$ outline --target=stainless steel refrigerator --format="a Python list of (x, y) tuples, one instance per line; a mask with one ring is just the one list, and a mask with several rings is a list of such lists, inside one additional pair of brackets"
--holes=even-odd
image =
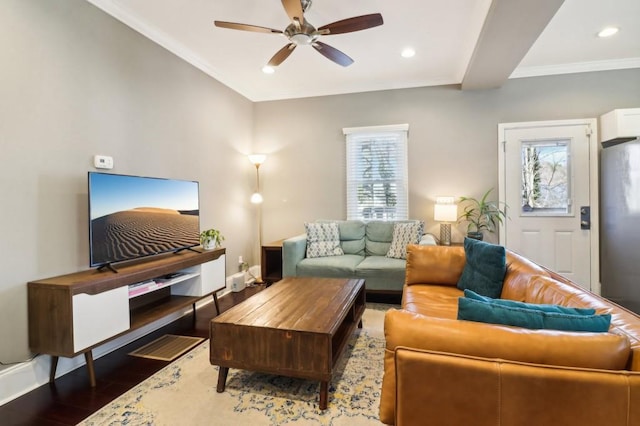
[(603, 143), (600, 159), (600, 248), (601, 292), (604, 297), (640, 314), (640, 139), (633, 139), (622, 143)]

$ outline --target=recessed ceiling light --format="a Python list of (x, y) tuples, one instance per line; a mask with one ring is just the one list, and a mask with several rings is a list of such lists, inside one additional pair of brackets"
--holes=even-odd
[(273, 74), (275, 71), (276, 70), (272, 67), (268, 65), (266, 65), (262, 68), (262, 72), (266, 74)]
[(401, 51), (401, 56), (405, 58), (410, 58), (414, 56), (415, 56), (416, 53), (414, 49), (409, 47), (406, 48)]
[(598, 34), (599, 37), (608, 37), (613, 35), (617, 33), (620, 30), (616, 27), (607, 27), (600, 31)]

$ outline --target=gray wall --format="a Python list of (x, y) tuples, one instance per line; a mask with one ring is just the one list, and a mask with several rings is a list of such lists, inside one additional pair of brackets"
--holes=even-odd
[(252, 236), (255, 212), (248, 200), (253, 187), (252, 166), (244, 155), (250, 153), (252, 137), (252, 103), (83, 0), (3, 0), (0, 16), (0, 51), (3, 55), (0, 70), (0, 193), (2, 200), (0, 211), (1, 239), (0, 278), (0, 362), (7, 363), (28, 358), (26, 282), (88, 268), (87, 171), (92, 169), (93, 154), (112, 155), (116, 163), (112, 172), (194, 180), (200, 181), (202, 228), (217, 227), (226, 235), (228, 270), (237, 267), (238, 254), (250, 258), (255, 240)]
[[(426, 220), (426, 230), (439, 236), (439, 225), (433, 222), (433, 204), (437, 196), (480, 196), (490, 188), (495, 188), (494, 194), (497, 199), (498, 123), (598, 117), (612, 109), (640, 106), (640, 69), (509, 80), (501, 89), (483, 91), (461, 91), (456, 85), (257, 103), (254, 112), (256, 150), (271, 154), (262, 176), (264, 191), (264, 238), (266, 242), (304, 232), (303, 222), (323, 218), (345, 219), (345, 143), (341, 128), (405, 123), (409, 124), (409, 167), (410, 217)], [(461, 241), (465, 230), (463, 225), (453, 230), (453, 241)]]

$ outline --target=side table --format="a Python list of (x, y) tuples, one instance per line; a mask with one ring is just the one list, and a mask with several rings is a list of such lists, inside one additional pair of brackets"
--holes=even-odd
[(263, 281), (268, 285), (269, 285), (282, 279), (282, 271), (283, 267), (282, 262), (282, 249), (283, 239), (262, 245), (261, 250), (261, 273)]

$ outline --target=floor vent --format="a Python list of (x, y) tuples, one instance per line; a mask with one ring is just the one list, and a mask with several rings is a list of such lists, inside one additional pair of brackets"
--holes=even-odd
[(180, 336), (167, 334), (145, 345), (130, 353), (128, 355), (165, 361), (172, 361), (199, 344), (206, 339), (200, 337)]

